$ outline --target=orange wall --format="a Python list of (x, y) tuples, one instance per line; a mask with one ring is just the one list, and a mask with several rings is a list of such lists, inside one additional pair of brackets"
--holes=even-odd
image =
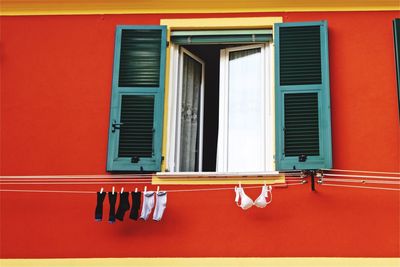
[[(121, 24), (158, 24), (161, 18), (249, 16), (283, 16), (285, 22), (300, 21), (328, 20), (329, 31), (333, 150), (334, 168), (388, 171), (400, 171), (399, 130), (392, 28), (392, 19), (399, 16), (398, 12), (318, 12), (314, 13), (280, 13), (189, 15), (117, 15), (1, 17), (1, 44), (0, 49), (1, 73), (1, 175), (86, 174), (105, 174), (105, 168), (115, 25)], [(103, 257), (168, 256), (356, 256), (400, 256), (399, 234), (400, 194), (396, 192), (318, 187), (318, 193), (311, 193), (308, 185), (274, 190), (274, 202), (268, 208), (243, 211), (233, 204), (234, 193), (230, 191), (194, 193), (169, 193), (165, 218), (160, 223), (126, 221), (112, 225), (93, 222), (95, 195), (12, 193), (0, 193), (1, 215), (0, 258), (29, 257)], [(22, 189), (97, 190), (99, 186), (85, 185), (57, 186), (31, 185)], [(259, 192), (249, 189), (249, 196), (256, 197)], [(9, 185), (1, 188), (23, 188)]]

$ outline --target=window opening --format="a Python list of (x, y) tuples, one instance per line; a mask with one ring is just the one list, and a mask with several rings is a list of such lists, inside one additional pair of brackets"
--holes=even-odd
[[(266, 80), (270, 78), (269, 71), (264, 66), (269, 63), (266, 58), (260, 58), (262, 48), (264, 57), (265, 43), (257, 45), (251, 44), (234, 44), (172, 45), (172, 49), (179, 51), (174, 64), (179, 65), (179, 69), (171, 67), (173, 75), (178, 75), (178, 81), (170, 90), (174, 99), (183, 101), (177, 106), (178, 101), (171, 103), (177, 111), (173, 112), (175, 122), (170, 127), (175, 127), (172, 139), (174, 144), (169, 144), (169, 149), (176, 150), (171, 153), (167, 151), (169, 157), (166, 170), (174, 172), (199, 171), (206, 172), (233, 172), (239, 171), (256, 172), (273, 170), (272, 153), (272, 147), (270, 152), (271, 156), (266, 155), (267, 148), (261, 149), (267, 145), (271, 145), (265, 139), (272, 138), (273, 129), (269, 129), (271, 134), (266, 134), (267, 117), (261, 116), (270, 110), (269, 87)], [(259, 143), (250, 135), (242, 138), (251, 143), (247, 145), (246, 155), (240, 155), (240, 133), (224, 136), (220, 134), (221, 123), (220, 104), (221, 80), (229, 77), (228, 73), (221, 72), (222, 65), (230, 62), (235, 62), (239, 67), (231, 77), (232, 89), (227, 87), (227, 91), (237, 89), (235, 98), (238, 103), (234, 103), (234, 98), (227, 102), (233, 108), (228, 112), (232, 114), (230, 123), (232, 127), (224, 130), (229, 132), (235, 123), (237, 130), (241, 122), (246, 122), (246, 116), (250, 116), (250, 121), (255, 125), (254, 130), (258, 136), (262, 136)], [(184, 65), (190, 62), (196, 65), (193, 60), (187, 58), (188, 53), (199, 62), (203, 62), (203, 102), (200, 108), (203, 126), (199, 128), (200, 120), (194, 121), (194, 117), (200, 119), (192, 106), (189, 110), (185, 107), (184, 92), (172, 92), (176, 88), (183, 89), (191, 93), (198, 90), (190, 87), (199, 87), (198, 80), (192, 70), (190, 71)], [(222, 147), (218, 144), (219, 140), (228, 141), (230, 136), (231, 153), (236, 153), (236, 162), (230, 153), (231, 161), (227, 160), (229, 154), (221, 156)], [(250, 68), (256, 61), (258, 65), (253, 68), (259, 74), (253, 75), (240, 75), (240, 68)], [(258, 80), (258, 89), (253, 90), (248, 87), (256, 76)], [(231, 162), (229, 167), (218, 163), (225, 157), (226, 163)], [(240, 118), (234, 115), (235, 111), (247, 113)], [(227, 53), (229, 61), (222, 60), (221, 53)], [(249, 105), (246, 101), (250, 99), (261, 102)], [(229, 124), (229, 117), (222, 118)], [(251, 133), (252, 127), (247, 126), (248, 132)], [(225, 71), (235, 67), (231, 64)], [(185, 121), (189, 117), (191, 117), (191, 122)], [(179, 81), (185, 82), (179, 85)]]

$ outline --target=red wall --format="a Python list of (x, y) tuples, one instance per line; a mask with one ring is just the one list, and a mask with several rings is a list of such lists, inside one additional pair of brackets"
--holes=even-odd
[[(194, 15), (120, 15), (1, 17), (1, 44), (0, 48), (1, 78), (1, 175), (88, 174), (105, 174), (105, 168), (115, 26), (119, 24), (158, 24), (161, 18), (228, 16), (283, 16), (285, 21), (301, 21), (328, 20), (329, 31), (333, 150), (334, 168), (388, 171), (400, 171), (399, 130), (392, 28), (392, 19), (400, 15), (396, 12), (320, 12), (316, 13), (281, 13)], [(30, 257), (103, 257), (170, 256), (320, 256), (388, 257), (400, 256), (399, 234), (400, 196), (399, 192), (319, 187), (317, 193), (311, 193), (307, 185), (275, 190), (273, 203), (267, 208), (244, 211), (235, 206), (233, 191), (193, 193), (169, 193), (166, 217), (160, 222), (134, 222), (129, 220), (112, 225), (94, 222), (93, 217), (96, 196), (83, 194), (0, 193), (1, 209), (0, 258)], [(86, 185), (56, 186), (6, 186), (1, 188), (77, 190), (97, 190), (98, 186)], [(259, 192), (249, 189), (249, 195), (255, 198)]]

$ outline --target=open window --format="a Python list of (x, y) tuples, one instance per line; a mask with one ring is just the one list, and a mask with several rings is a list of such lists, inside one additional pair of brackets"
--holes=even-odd
[[(274, 25), (274, 33), (268, 28), (230, 29), (226, 27), (222, 30), (209, 29), (181, 30), (170, 30), (169, 61), (165, 63), (166, 45), (166, 28), (162, 26), (143, 26), (137, 27), (121, 26), (117, 28), (109, 138), (108, 171), (160, 171), (163, 160), (166, 172), (209, 172), (230, 173), (234, 172), (261, 173), (279, 170), (328, 168), (332, 166), (331, 147), (327, 22), (310, 22), (305, 23), (279, 23)], [(164, 99), (165, 66), (169, 66), (168, 83), (168, 98)], [(129, 80), (127, 84), (120, 83), (124, 79)], [(162, 156), (162, 145), (166, 148)], [(163, 125), (163, 113), (166, 120)]]
[(171, 157), (170, 161), (176, 166), (172, 167), (178, 171), (183, 171), (187, 172), (194, 171), (201, 171), (203, 158), (203, 140), (204, 88), (204, 77), (205, 65), (204, 61), (183, 47), (179, 51), (177, 79), (178, 80), (176, 90), (170, 90), (174, 97), (173, 102), (169, 103), (171, 115), (170, 117), (174, 126), (170, 128), (172, 136), (170, 139), (170, 149), (169, 156)]
[[(170, 64), (170, 78), (168, 108), (168, 120), (166, 169), (171, 172), (217, 172), (221, 173), (242, 172), (262, 172), (273, 171), (273, 148), (272, 141), (274, 133), (272, 110), (273, 102), (270, 48), (272, 37), (272, 31), (267, 29), (239, 30), (171, 31)], [(188, 58), (198, 66), (196, 71), (187, 64)], [(193, 161), (190, 168), (181, 164), (183, 161)], [(185, 134), (183, 130), (188, 123), (191, 130)], [(199, 157), (190, 156), (188, 150)], [(200, 99), (194, 105), (192, 99)], [(188, 104), (186, 96), (191, 98)], [(185, 143), (181, 140), (190, 140)]]

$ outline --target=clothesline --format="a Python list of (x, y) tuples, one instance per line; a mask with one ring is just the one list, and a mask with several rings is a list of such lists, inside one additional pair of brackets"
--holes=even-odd
[[(22, 189), (0, 189), (0, 192), (7, 192), (30, 193), (61, 193), (84, 194), (94, 194), (98, 191), (78, 191), (72, 190), (74, 191), (60, 190), (34, 190), (28, 189), (30, 190)], [(323, 186), (328, 186), (353, 188), (370, 189), (379, 190), (400, 191), (400, 188), (375, 187), (351, 185), (336, 184), (328, 183), (319, 184)], [(169, 193), (180, 192), (197, 192), (214, 191), (229, 190), (233, 190), (235, 187), (227, 187), (225, 188), (210, 188), (188, 189), (164, 190)], [(277, 185), (271, 185), (274, 187), (288, 186), (305, 185), (304, 181), (299, 183), (289, 183)], [(241, 186), (246, 189), (262, 188), (262, 184), (257, 186)]]
[(397, 176), (380, 176), (362, 175), (358, 175), (340, 174), (332, 174), (324, 173), (323, 176), (327, 176), (344, 177), (358, 178), (373, 179), (378, 179), (395, 180), (400, 180), (400, 176), (396, 177)]
[(342, 172), (346, 172), (359, 173), (363, 173), (380, 174), (389, 174), (400, 175), (400, 172), (390, 172), (374, 171), (370, 171), (356, 170), (338, 169), (320, 169), (325, 171)]
[(400, 191), (400, 188), (396, 188), (378, 187), (361, 186), (353, 185), (347, 185), (335, 184), (327, 183), (323, 183), (319, 185), (326, 186), (342, 187), (349, 188), (355, 188), (366, 189), (381, 190), (396, 191)]
[[(140, 180), (125, 180), (123, 181), (119, 180), (109, 181), (111, 180), (101, 181), (92, 181), (88, 180), (80, 181), (82, 180), (77, 181), (63, 180), (61, 181), (57, 180), (53, 181), (43, 180), (38, 180), (20, 181), (12, 180), (0, 181), (0, 185), (33, 185), (37, 184), (44, 185), (57, 185), (55, 184), (62, 185), (72, 185), (93, 184), (100, 184), (98, 185), (105, 184), (152, 184), (152, 179), (142, 179)], [(305, 180), (302, 178), (289, 178), (291, 177), (284, 179), (287, 181), (294, 181)]]
[[(0, 189), (0, 192), (11, 192), (32, 193), (64, 193), (85, 194), (94, 194), (98, 192), (96, 191), (77, 191), (55, 190), (38, 190), (12, 189)], [(233, 190), (234, 186), (230, 187), (218, 188), (196, 188), (184, 189), (162, 190), (169, 193), (182, 192), (197, 192), (212, 191)], [(297, 185), (302, 185), (306, 183), (301, 182), (299, 183), (294, 183), (280, 184), (272, 185), (272, 187), (290, 186)], [(241, 186), (246, 189), (262, 188), (263, 185), (260, 185), (256, 186)], [(119, 191), (115, 191), (116, 194)]]
[[(30, 178), (24, 178), (23, 180), (21, 176), (0, 176), (0, 182), (31, 182), (35, 181), (37, 182), (44, 181), (42, 182), (51, 181), (57, 182), (80, 181), (82, 182), (87, 181), (93, 182), (91, 181), (152, 181), (152, 178), (120, 178), (116, 177), (106, 178), (81, 178), (75, 177), (71, 178), (58, 176), (47, 177), (41, 176), (32, 177), (34, 176), (24, 176)], [(232, 180), (231, 176), (224, 177), (220, 177), (209, 175), (211, 176), (202, 176), (204, 177), (196, 176), (197, 177), (190, 176), (188, 177), (195, 179), (203, 179), (226, 180)], [(235, 176), (235, 179), (250, 179), (248, 178), (257, 179), (261, 179), (270, 180), (275, 177), (270, 178), (266, 178), (262, 176)], [(289, 175), (284, 177), (287, 179), (304, 179), (299, 175)], [(186, 178), (183, 176), (181, 177), (162, 177), (164, 178), (157, 177), (160, 179), (179, 179)], [(280, 178), (280, 176), (276, 176), (276, 178)]]
[[(0, 186), (13, 185), (81, 185), (133, 185), (152, 184), (152, 177), (157, 174), (151, 173), (144, 174), (123, 174), (89, 175), (52, 175), (18, 176), (0, 176)], [(368, 171), (355, 170), (333, 169), (321, 169), (324, 170), (322, 177), (318, 177), (320, 180), (320, 185), (355, 188), (391, 190), (399, 192), (400, 188), (394, 188), (369, 186), (345, 185), (340, 183), (356, 183), (382, 185), (400, 185), (400, 172), (394, 172)], [(279, 173), (285, 175), (285, 185), (301, 185), (305, 183), (306, 175), (299, 170), (288, 171)], [(15, 192), (72, 193), (96, 193), (93, 191), (77, 191), (55, 190), (47, 190), (1, 189), (0, 187), (0, 192)], [(207, 191), (230, 190), (234, 188), (229, 187), (227, 188), (199, 188), (170, 190), (167, 192), (196, 192)], [(204, 179), (215, 178), (215, 180), (232, 180), (232, 177), (219, 176), (215, 176), (211, 173), (198, 176), (192, 178), (197, 179)], [(175, 176), (171, 172), (171, 176), (167, 179), (182, 178), (182, 174)], [(245, 180), (252, 175), (245, 175), (241, 178)], [(261, 184), (256, 186), (243, 188), (260, 188)], [(368, 174), (383, 174), (381, 175), (363, 175), (363, 173)], [(241, 175), (234, 177), (239, 181)], [(262, 179), (262, 176), (256, 175), (257, 179)], [(327, 182), (336, 182), (341, 184), (325, 183)], [(282, 184), (272, 185), (275, 186), (281, 186)], [(346, 172), (355, 174), (345, 174)]]
[(366, 180), (358, 179), (349, 179), (337, 178), (333, 177), (331, 178), (323, 178), (322, 180), (323, 182), (328, 181), (344, 182), (351, 183), (362, 183), (369, 184), (367, 183), (374, 184), (387, 184), (396, 185), (400, 185), (400, 182), (394, 181), (373, 180), (369, 180), (365, 179)]
[[(0, 182), (8, 180), (16, 179), (20, 180), (23, 179), (29, 181), (25, 179), (57, 179), (80, 180), (84, 179), (97, 180), (117, 179), (136, 180), (145, 180), (145, 178), (149, 179), (157, 174), (151, 173), (143, 173), (139, 174), (101, 174), (89, 175), (85, 174), (63, 175), (22, 175), (16, 176), (4, 175), (0, 176)], [(328, 176), (332, 175), (339, 176), (346, 176), (346, 174), (339, 174), (335, 173), (336, 172), (341, 172), (358, 173), (360, 174), (352, 176), (348, 175), (348, 177), (360, 177), (371, 178), (394, 179), (400, 179), (400, 172), (393, 172), (371, 171), (358, 170), (336, 169), (320, 169), (326, 171), (324, 175)], [(300, 177), (303, 175), (300, 170), (287, 170), (279, 173), (285, 175), (287, 177)], [(380, 174), (395, 175), (395, 177), (391, 176), (368, 176), (362, 175), (359, 173)], [(211, 172), (205, 176), (212, 177), (220, 179), (232, 179), (229, 177), (217, 177), (217, 175)], [(182, 174), (174, 176), (174, 173), (169, 173), (170, 177), (182, 177)], [(247, 175), (243, 175), (243, 179), (253, 175), (249, 174)], [(227, 176), (233, 175), (235, 174), (227, 174)], [(327, 173), (326, 172), (334, 172), (334, 173)]]
[[(108, 174), (82, 175), (78, 174), (70, 175), (24, 175), (15, 176), (5, 175), (0, 176), (0, 181), (4, 179), (116, 179), (139, 179), (146, 178), (150, 179), (154, 176), (158, 176), (157, 173), (149, 173), (145, 174)], [(272, 175), (277, 175), (274, 173), (218, 173), (211, 172), (207, 173), (199, 173), (197, 176), (192, 173), (187, 174), (189, 177), (200, 178), (204, 178), (209, 177), (221, 179), (231, 179), (231, 177), (262, 177)], [(159, 175), (160, 177), (171, 178), (180, 178), (185, 177), (185, 173), (161, 173), (164, 175)], [(295, 172), (282, 172), (278, 174), (280, 174), (289, 176), (293, 177), (297, 177), (301, 175), (300, 171)]]

